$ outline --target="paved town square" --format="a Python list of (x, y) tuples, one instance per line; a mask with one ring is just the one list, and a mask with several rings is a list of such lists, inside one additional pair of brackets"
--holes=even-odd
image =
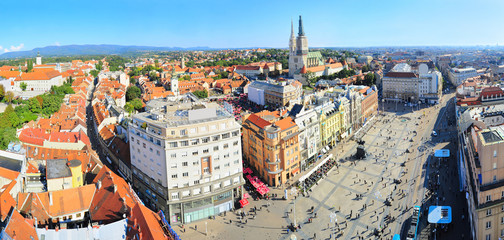
[[(359, 239), (386, 238), (391, 239), (393, 235), (404, 231), (404, 223), (411, 215), (412, 206), (420, 205), (426, 190), (420, 182), (424, 180), (421, 169), (429, 153), (433, 151), (435, 144), (427, 145), (418, 143), (429, 141), (440, 107), (436, 105), (418, 110), (407, 107), (400, 107), (398, 112), (386, 112), (377, 116), (365, 127), (368, 133), (361, 135), (357, 132), (355, 136), (361, 136), (368, 154), (367, 159), (355, 160), (352, 156), (356, 153), (357, 142), (352, 140), (343, 142), (331, 151), (338, 164), (303, 197), (297, 190), (287, 189), (288, 201), (280, 198), (286, 194), (279, 188), (271, 191), (278, 196), (270, 200), (250, 200), (250, 204), (232, 213), (178, 228), (182, 237), (191, 239), (198, 238), (219, 239), (247, 239), (253, 236), (259, 239), (291, 239), (293, 234), (298, 239)], [(294, 233), (286, 226), (293, 226), (294, 222), (299, 227)], [(389, 108), (395, 110), (395, 104), (384, 104)], [(240, 212), (246, 212), (245, 218), (240, 217)], [(309, 171), (304, 171), (299, 177)], [(391, 206), (386, 206), (389, 201)]]

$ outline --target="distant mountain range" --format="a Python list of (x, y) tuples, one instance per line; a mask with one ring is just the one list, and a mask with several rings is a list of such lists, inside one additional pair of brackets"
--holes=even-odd
[(120, 55), (130, 53), (145, 51), (170, 51), (193, 50), (212, 50), (212, 48), (206, 47), (193, 47), (189, 48), (173, 47), (163, 47), (141, 46), (132, 46), (110, 45), (102, 44), (104, 45), (76, 45), (54, 46), (49, 46), (40, 48), (36, 48), (31, 50), (25, 51), (8, 52), (0, 55), (0, 59), (5, 59), (24, 58), (35, 57), (39, 51), (42, 56), (48, 57), (57, 56), (93, 55), (105, 55), (116, 54)]

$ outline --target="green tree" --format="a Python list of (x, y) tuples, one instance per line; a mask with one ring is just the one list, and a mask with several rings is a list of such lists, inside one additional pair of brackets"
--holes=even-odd
[(4, 150), (7, 149), (9, 143), (12, 142), (17, 142), (18, 140), (17, 136), (16, 135), (16, 129), (14, 128), (0, 128), (0, 149)]
[(133, 105), (129, 102), (127, 102), (124, 107), (124, 108), (129, 114), (133, 113), (134, 109), (135, 110)]
[(100, 71), (98, 70), (91, 70), (90, 73), (94, 78), (97, 78), (99, 74)]
[(72, 76), (69, 76), (66, 82), (67, 84), (72, 85), (73, 81), (74, 83), (74, 78), (73, 80)]
[(96, 64), (95, 63), (95, 68), (99, 73), (102, 69), (103, 71), (103, 62), (101, 60)]
[(129, 101), (134, 100), (132, 99), (140, 98), (141, 96), (141, 89), (139, 87), (135, 86), (129, 86), (126, 92), (126, 100)]
[(6, 92), (4, 97), (7, 103), (11, 103), (13, 101), (14, 97), (14, 93), (12, 91), (8, 91)]
[(207, 98), (208, 96), (208, 92), (205, 90), (197, 90), (192, 93), (199, 98)]
[(0, 84), (0, 100), (2, 100), (3, 99), (5, 95), (5, 91), (4, 86)]
[(143, 105), (142, 101), (138, 98), (136, 98), (134, 99), (129, 102), (134, 108), (134, 109), (138, 111), (142, 109)]
[(21, 82), (20, 85), (20, 89), (21, 87), (22, 91), (25, 91), (27, 87), (27, 84), (25, 82)]
[(376, 77), (374, 73), (370, 72), (366, 74), (364, 78), (364, 85), (371, 86), (375, 84)]
[(38, 118), (37, 114), (33, 113), (29, 108), (28, 104), (20, 104), (22, 105), (18, 105), (15, 109), (15, 111), (19, 118), (21, 123), (25, 123), (30, 121), (35, 120)]
[(0, 118), (0, 128), (4, 128), (17, 127), (20, 123), (19, 118), (14, 110), (13, 106), (10, 103), (6, 108), (4, 112), (2, 114)]
[(38, 99), (34, 97), (35, 98), (30, 98), (28, 102), (28, 106), (30, 111), (34, 113), (40, 113), (41, 111), (42, 106)]
[(308, 71), (304, 74), (303, 75), (303, 76), (307, 81), (309, 84), (309, 85), (313, 83), (314, 83), (315, 79), (315, 73), (310, 71)]
[(31, 72), (33, 69), (33, 61), (32, 60), (28, 60), (27, 63), (27, 68), (26, 72)]

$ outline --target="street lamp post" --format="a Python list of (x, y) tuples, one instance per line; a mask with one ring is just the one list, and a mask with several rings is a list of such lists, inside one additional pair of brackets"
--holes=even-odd
[(331, 212), (329, 215), (330, 220), (331, 224), (333, 221), (336, 222), (337, 222), (337, 216), (335, 212)]
[(293, 207), (293, 222), (295, 228), (297, 226), (296, 217), (295, 200), (296, 199), (294, 199), (297, 193), (297, 189), (294, 187), (292, 187), (291, 190), (291, 194), (293, 198), (292, 200), (294, 201), (292, 201)]
[(418, 112), (420, 110), (420, 106), (421, 102), (419, 99), (418, 104)]
[(412, 113), (414, 110), (413, 105), (414, 99), (413, 95), (411, 98), (411, 102), (410, 102), (412, 109)]

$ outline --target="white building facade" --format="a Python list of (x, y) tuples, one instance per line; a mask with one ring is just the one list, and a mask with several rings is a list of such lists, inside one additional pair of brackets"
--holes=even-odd
[(473, 77), (475, 77), (479, 75), (475, 69), (471, 67), (469, 68), (451, 68), (448, 74), (448, 77), (451, 83), (456, 87), (463, 83), (466, 79)]
[[(301, 159), (301, 169), (303, 172), (308, 164), (316, 159), (320, 148), (321, 148), (320, 129), (320, 125), (318, 115), (315, 111), (315, 108), (306, 109), (304, 105), (301, 111), (294, 116), (294, 122), (298, 125), (299, 129), (299, 140)], [(299, 104), (294, 106), (300, 106)]]
[(242, 155), (240, 127), (231, 114), (217, 105), (207, 106), (189, 99), (184, 96), (179, 97), (172, 101), (167, 101), (166, 105), (146, 112), (134, 115), (132, 122), (129, 126), (131, 160), (134, 186), (147, 205), (164, 211), (167, 215), (171, 224), (188, 223), (213, 216), (232, 209), (236, 198), (241, 196), (240, 190), (244, 182), (242, 175)]

